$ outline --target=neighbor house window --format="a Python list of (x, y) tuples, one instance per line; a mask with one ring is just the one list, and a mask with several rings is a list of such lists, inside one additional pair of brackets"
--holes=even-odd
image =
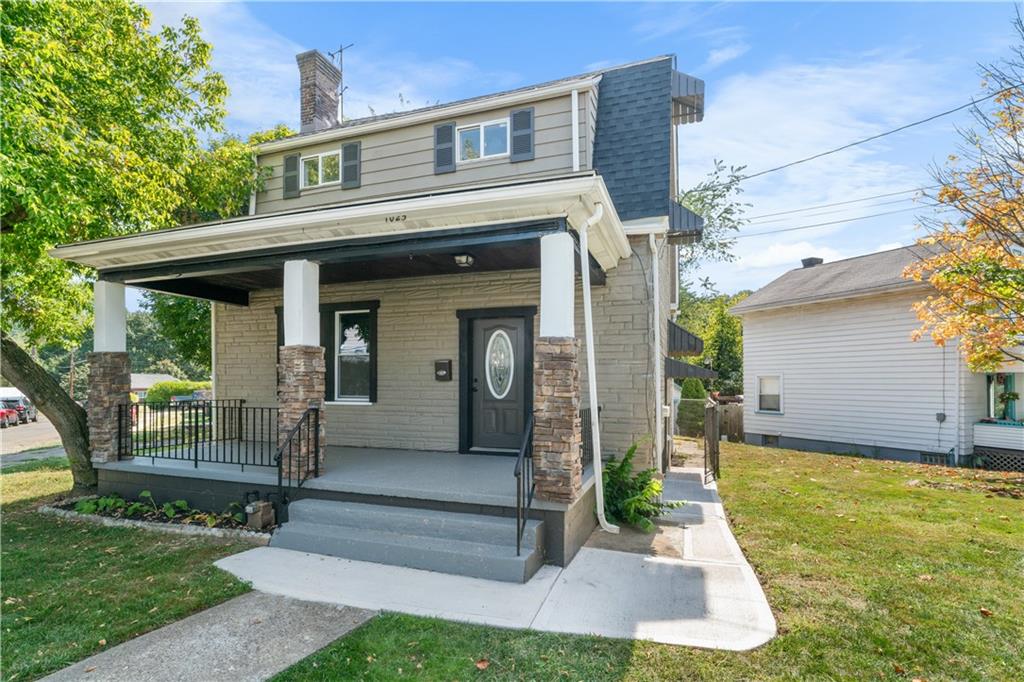
[(509, 146), (509, 126), (507, 118), (502, 120), (461, 127), (457, 129), (458, 161), (463, 162), (508, 155)]
[(302, 185), (307, 188), (339, 182), (340, 178), (340, 152), (329, 152), (322, 154), (302, 158), (302, 168), (301, 166)]
[(756, 377), (757, 385), (757, 410), (763, 412), (782, 412), (782, 377), (779, 375), (765, 375)]
[(373, 355), (376, 351), (373, 335), (373, 311), (368, 310), (347, 310), (337, 311), (335, 315), (335, 385), (334, 400), (338, 402), (371, 402), (372, 366)]

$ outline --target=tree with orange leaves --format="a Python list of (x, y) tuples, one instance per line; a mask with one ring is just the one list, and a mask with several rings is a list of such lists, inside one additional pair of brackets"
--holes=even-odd
[(961, 353), (972, 370), (995, 370), (1003, 361), (1024, 360), (1024, 186), (1024, 25), (1019, 14), (1014, 23), (1019, 40), (1010, 58), (983, 68), (983, 86), (987, 94), (975, 102), (971, 109), (976, 126), (959, 131), (961, 138), (958, 153), (950, 156), (945, 167), (932, 170), (939, 189), (930, 198), (941, 211), (955, 212), (956, 219), (921, 218), (928, 234), (917, 242), (922, 246), (920, 260), (905, 269), (904, 278), (928, 282), (935, 292), (914, 306), (922, 326), (913, 333), (916, 341), (928, 333), (938, 346), (957, 339)]

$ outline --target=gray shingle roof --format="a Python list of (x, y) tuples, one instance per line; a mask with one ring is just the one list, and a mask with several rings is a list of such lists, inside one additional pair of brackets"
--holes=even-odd
[(827, 263), (808, 268), (797, 268), (782, 275), (757, 291), (730, 310), (734, 313), (741, 314), (746, 312), (819, 301), (857, 296), (904, 287), (921, 286), (917, 283), (903, 278), (901, 273), (906, 266), (929, 254), (922, 246), (909, 246)]

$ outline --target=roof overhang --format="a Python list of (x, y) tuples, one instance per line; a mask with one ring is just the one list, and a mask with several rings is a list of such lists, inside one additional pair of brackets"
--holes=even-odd
[(678, 71), (673, 71), (671, 91), (673, 106), (672, 114), (674, 123), (679, 124), (696, 123), (702, 121), (704, 116), (705, 84), (703, 80)]
[(918, 289), (925, 290), (932, 287), (925, 283), (908, 280), (900, 283), (874, 287), (836, 294), (808, 296), (761, 304), (748, 304), (749, 298), (729, 309), (730, 314), (741, 317), (751, 313), (764, 312), (822, 303), (830, 303), (847, 300), (856, 300), (881, 295), (913, 291)]
[(564, 219), (570, 229), (578, 229), (595, 211), (597, 204), (604, 205), (603, 217), (590, 229), (590, 253), (604, 271), (614, 268), (620, 259), (630, 256), (628, 240), (601, 176), (586, 174), (497, 186), (432, 194), (242, 218), (60, 246), (49, 251), (52, 256), (103, 270), (149, 266), (200, 257), (232, 256), (274, 248), (286, 256), (288, 250), (303, 251), (319, 243), (340, 243), (372, 237), (426, 236), (435, 231), (556, 218)]
[(500, 108), (504, 108), (570, 94), (573, 90), (584, 91), (591, 89), (601, 81), (601, 74), (569, 79), (554, 83), (433, 107), (346, 126), (331, 129), (312, 134), (306, 134), (260, 144), (256, 147), (260, 154), (282, 151), (418, 124), (444, 120)]

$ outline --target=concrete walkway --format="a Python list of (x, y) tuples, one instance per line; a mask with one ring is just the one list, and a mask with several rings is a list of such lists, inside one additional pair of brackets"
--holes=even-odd
[(252, 550), (217, 561), (218, 566), (253, 584), (256, 589), (293, 598), (497, 626), (647, 640), (671, 644), (737, 650), (755, 648), (774, 637), (777, 627), (762, 589), (730, 531), (716, 488), (702, 486), (702, 469), (680, 469), (672, 472), (665, 481), (665, 499), (685, 499), (689, 503), (662, 521), (655, 535), (626, 530), (616, 537), (598, 530), (567, 568), (546, 565), (526, 584), (504, 583), (266, 547)]
[(44, 679), (51, 681), (89, 680), (110, 682), (132, 680), (146, 680), (150, 682), (180, 682), (184, 680), (201, 680), (205, 682), (265, 680), (318, 650), (357, 627), (373, 616), (373, 611), (300, 601), (258, 592), (251, 592), (121, 644), (60, 671)]

